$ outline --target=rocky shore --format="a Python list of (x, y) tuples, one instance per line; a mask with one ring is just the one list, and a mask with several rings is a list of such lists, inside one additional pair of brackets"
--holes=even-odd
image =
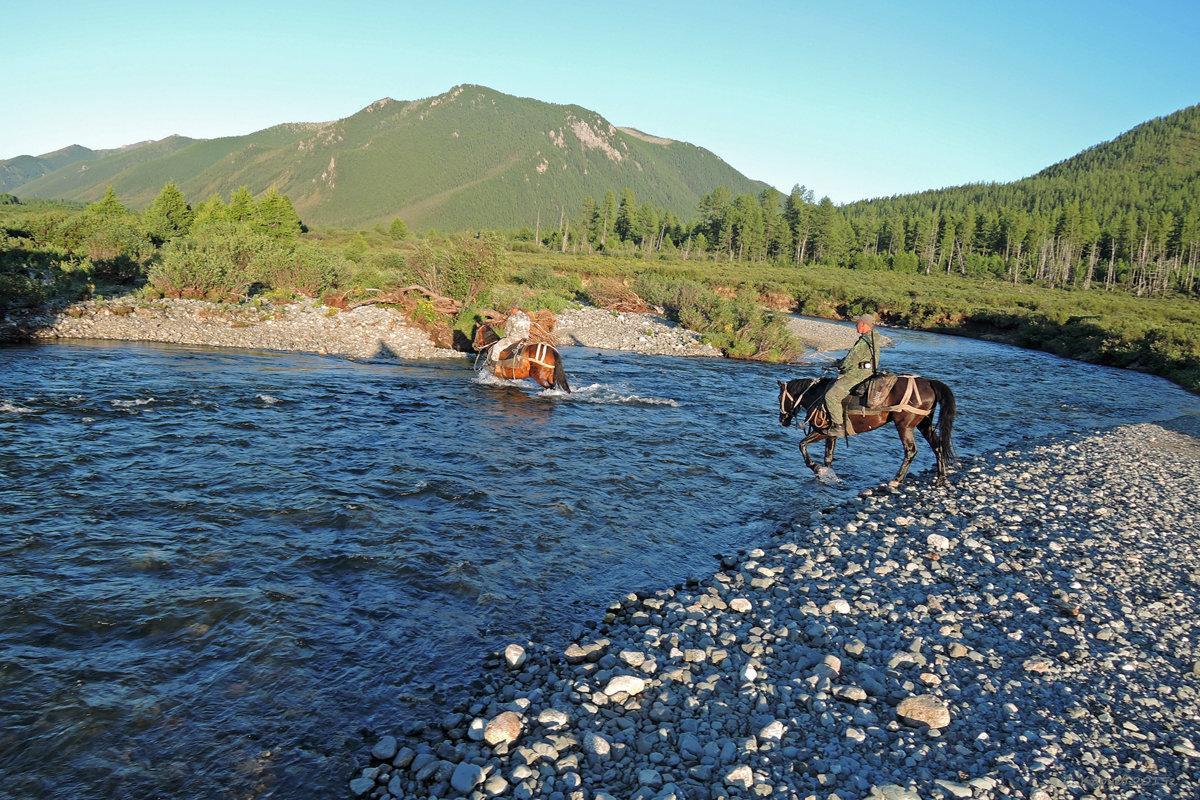
[(496, 656), (470, 700), (433, 725), (401, 728), (375, 743), (369, 762), (348, 784), (354, 798), (561, 798), (565, 800), (682, 800), (686, 798), (1030, 798), (1175, 798), (1200, 796), (1200, 607), (1200, 423), (1185, 417), (1172, 423), (1134, 425), (964, 461), (946, 488), (933, 489), (919, 477), (897, 490), (869, 490), (845, 505), (812, 513), (753, 551), (725, 557), (722, 571), (694, 584), (621, 599), (592, 627), (578, 629), (564, 650), (518, 641)]
[[(140, 301), (128, 297), (78, 303), (68, 307), (13, 313), (0, 319), (0, 340), (103, 339), (309, 352), (355, 358), (456, 358), (468, 355), (435, 346), (427, 333), (394, 309), (370, 304), (342, 312), (313, 302), (227, 306), (195, 300)], [(617, 312), (591, 307), (566, 310), (557, 316), (554, 334), (560, 344), (631, 351), (657, 355), (720, 357), (721, 352), (701, 340), (700, 334), (681, 327), (658, 314)], [(805, 346), (817, 351), (849, 348), (856, 335), (852, 327), (818, 320), (791, 320), (792, 329)]]

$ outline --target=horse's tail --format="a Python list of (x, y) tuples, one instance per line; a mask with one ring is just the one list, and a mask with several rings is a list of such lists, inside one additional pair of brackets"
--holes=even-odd
[(947, 460), (955, 460), (955, 455), (952, 440), (953, 423), (956, 415), (956, 402), (954, 394), (946, 384), (936, 380), (929, 380), (930, 385), (934, 392), (936, 404), (940, 406), (936, 427), (937, 449), (939, 456)]
[(555, 359), (553, 373), (553, 379), (555, 388), (567, 393), (571, 392), (563, 367), (561, 355), (555, 351)]

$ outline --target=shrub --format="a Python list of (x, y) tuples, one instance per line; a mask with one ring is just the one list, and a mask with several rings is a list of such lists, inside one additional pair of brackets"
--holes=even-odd
[(252, 232), (247, 226), (225, 221), (213, 221), (196, 227), (190, 234), (168, 243), (162, 251), (162, 258), (149, 270), (148, 283), (166, 294), (184, 293), (197, 296), (241, 294), (272, 271), (272, 265), (282, 264), (291, 254), (291, 250), (265, 234)]

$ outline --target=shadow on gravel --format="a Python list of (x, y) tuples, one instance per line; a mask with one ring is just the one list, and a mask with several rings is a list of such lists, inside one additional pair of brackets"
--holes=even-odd
[(1157, 423), (1160, 427), (1194, 437), (1200, 440), (1200, 416), (1192, 415), (1188, 415)]

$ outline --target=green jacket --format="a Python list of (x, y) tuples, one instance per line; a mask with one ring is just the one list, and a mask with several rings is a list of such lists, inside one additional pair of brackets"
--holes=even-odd
[(878, 356), (882, 344), (878, 334), (874, 329), (865, 334), (861, 335), (838, 365), (839, 375), (861, 375), (864, 380), (879, 369)]

